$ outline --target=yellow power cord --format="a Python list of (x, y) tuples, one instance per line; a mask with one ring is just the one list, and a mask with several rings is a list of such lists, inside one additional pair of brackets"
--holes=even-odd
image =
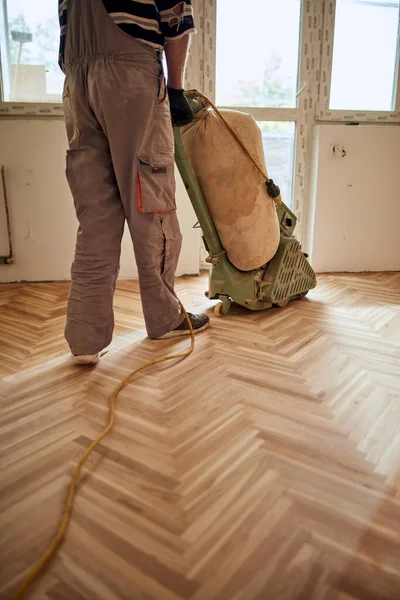
[[(197, 90), (190, 90), (185, 92), (185, 96), (188, 96), (196, 98), (196, 96), (207, 102), (210, 107), (212, 108), (216, 115), (229, 131), (238, 143), (244, 152), (267, 183), (269, 183), (270, 179), (267, 174), (258, 163), (252, 155), (241, 138), (232, 127), (225, 118), (219, 110), (209, 98), (202, 93)], [(279, 195), (273, 199), (277, 205), (282, 204), (282, 200), (281, 195)]]
[(95, 449), (113, 428), (115, 421), (115, 409), (117, 397), (120, 392), (136, 375), (154, 365), (178, 359), (183, 360), (190, 356), (194, 350), (195, 338), (193, 327), (189, 317), (181, 302), (180, 304), (181, 308), (184, 315), (189, 326), (191, 338), (191, 345), (188, 351), (183, 353), (164, 357), (148, 362), (130, 373), (116, 388), (113, 393), (110, 403), (109, 420), (107, 425), (103, 431), (99, 436), (88, 448), (81, 457), (75, 469), (73, 474), (63, 512), (58, 529), (52, 541), (39, 560), (30, 572), (26, 579), (19, 587), (10, 600), (20, 600), (30, 585), (37, 579), (53, 556), (65, 536), (66, 531), (71, 518), (71, 513), (76, 495), (76, 486), (83, 467), (86, 462)]

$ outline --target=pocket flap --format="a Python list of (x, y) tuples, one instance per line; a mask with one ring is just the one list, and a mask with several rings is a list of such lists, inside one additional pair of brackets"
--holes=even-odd
[(143, 165), (145, 165), (156, 168), (166, 168), (170, 166), (174, 163), (174, 158), (169, 156), (161, 155), (144, 155), (140, 154), (142, 155), (138, 155), (139, 162)]
[(160, 155), (138, 155), (137, 192), (138, 210), (142, 213), (169, 212), (176, 210), (175, 197), (174, 158)]

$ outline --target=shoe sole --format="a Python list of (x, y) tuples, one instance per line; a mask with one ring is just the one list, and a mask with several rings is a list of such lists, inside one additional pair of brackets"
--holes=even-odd
[[(186, 336), (190, 336), (191, 334), (190, 330), (176, 330), (169, 332), (160, 337), (153, 339), (159, 340), (163, 340)], [(197, 334), (202, 332), (208, 328), (210, 324), (209, 322), (203, 326), (199, 328), (194, 330), (194, 334), (197, 335)]]
[(82, 355), (80, 356), (75, 356), (74, 355), (73, 360), (76, 365), (91, 365), (96, 364), (100, 361), (99, 355), (92, 355), (94, 356), (88, 355)]

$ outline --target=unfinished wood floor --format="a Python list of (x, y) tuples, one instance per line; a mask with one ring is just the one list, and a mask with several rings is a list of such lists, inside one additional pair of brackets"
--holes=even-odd
[[(85, 471), (66, 540), (54, 561), (26, 598), (42, 600), (399, 600), (400, 588), (400, 273), (359, 276), (323, 276), (308, 298), (283, 308), (252, 314), (236, 307), (225, 319), (212, 318), (212, 327), (197, 339), (195, 354), (182, 364), (155, 368), (120, 393), (116, 429), (103, 443)], [(117, 383), (139, 364), (172, 350), (183, 350), (189, 341), (156, 342), (145, 339), (136, 283), (120, 283), (116, 297), (117, 327), (112, 348), (95, 369), (72, 367), (62, 335), (68, 286), (64, 284), (0, 286), (0, 367), (2, 371), (0, 437), (2, 451), (0, 480), (1, 598), (7, 599), (48, 543), (56, 527), (74, 464), (106, 423), (109, 397)], [(211, 307), (204, 297), (205, 279), (178, 280), (177, 292), (187, 307)]]

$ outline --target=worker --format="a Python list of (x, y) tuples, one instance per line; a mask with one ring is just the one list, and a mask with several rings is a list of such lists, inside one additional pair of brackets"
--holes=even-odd
[[(175, 197), (173, 124), (184, 125), (192, 120), (193, 114), (183, 92), (185, 68), (191, 33), (195, 31), (191, 1), (161, 0), (58, 0), (61, 31), (60, 66), (66, 75), (63, 102), (69, 147), (66, 174), (73, 197), (79, 226), (69, 299), (65, 335), (77, 364), (93, 364), (98, 362), (101, 351), (110, 344), (114, 327), (113, 298), (119, 267), (122, 235), (127, 221), (135, 252), (145, 324), (149, 338), (162, 339), (189, 334), (190, 330), (174, 290), (174, 278), (181, 247), (181, 234), (176, 213)], [(189, 315), (195, 334), (209, 326), (208, 315)], [(162, 62), (164, 49), (168, 68), (168, 88), (164, 75)]]

